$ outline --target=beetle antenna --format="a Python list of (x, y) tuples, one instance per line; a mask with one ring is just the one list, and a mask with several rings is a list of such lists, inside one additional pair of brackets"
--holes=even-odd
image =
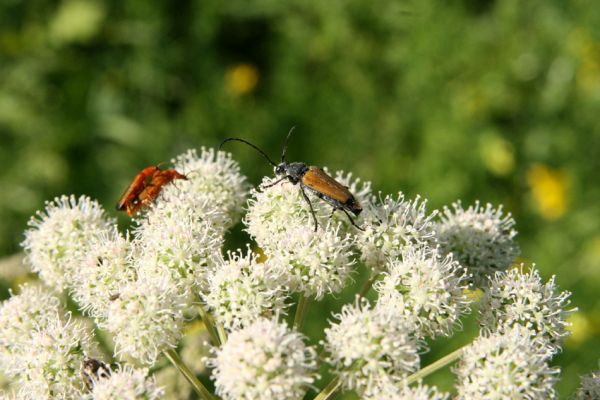
[(281, 160), (282, 164), (285, 160), (285, 155), (287, 150), (288, 144), (289, 139), (293, 131), (295, 130), (296, 126), (293, 126), (288, 133), (288, 134), (284, 143), (284, 147), (282, 153)]
[(218, 149), (221, 150), (221, 148), (226, 142), (231, 141), (238, 141), (246, 144), (250, 146), (256, 150), (264, 156), (269, 162), (271, 164), (277, 168), (277, 164), (271, 160), (267, 154), (255, 145), (243, 139), (237, 138), (228, 138), (223, 141), (220, 144)]

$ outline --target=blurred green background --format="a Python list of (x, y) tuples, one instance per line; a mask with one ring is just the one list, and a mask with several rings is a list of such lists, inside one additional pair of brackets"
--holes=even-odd
[[(169, 159), (189, 147), (216, 146), (226, 136), (246, 137), (277, 157), (289, 127), (297, 126), (288, 158), (352, 172), (385, 193), (400, 191), (428, 198), (433, 210), (460, 198), (467, 205), (478, 199), (504, 205), (515, 216), (524, 261), (537, 263), (546, 279), (556, 273), (560, 287), (573, 292), (573, 302), (580, 310), (572, 319), (574, 334), (555, 363), (563, 369), (559, 390), (564, 398), (579, 385), (579, 375), (597, 368), (600, 355), (600, 184), (600, 9), (587, 1), (514, 0), (412, 1), (190, 1), (1, 0), (0, 15), (0, 256), (18, 252), (27, 220), (48, 199), (64, 193), (87, 194), (98, 199), (115, 216), (114, 204), (135, 174), (144, 167)], [(325, 318), (351, 297), (365, 278), (361, 274), (353, 288), (310, 309), (307, 329), (314, 341), (320, 339)], [(231, 150), (255, 185), (272, 168), (248, 147), (232, 145)], [(475, 333), (475, 323), (470, 320), (452, 340), (437, 341), (424, 359), (425, 364), (469, 341)], [(451, 389), (452, 377), (447, 370), (426, 381)], [(242, 242), (243, 235), (233, 235), (232, 246)]]

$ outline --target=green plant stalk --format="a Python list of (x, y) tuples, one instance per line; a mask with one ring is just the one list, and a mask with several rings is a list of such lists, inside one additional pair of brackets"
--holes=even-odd
[(309, 298), (308, 298), (302, 293), (300, 296), (296, 310), (294, 319), (293, 326), (297, 331), (301, 331), (304, 321), (309, 302)]
[(217, 333), (219, 340), (221, 344), (225, 344), (227, 340), (227, 335), (225, 330), (222, 324), (221, 324), (217, 322), (214, 324), (216, 325)]
[(197, 305), (199, 312), (201, 318), (211, 338), (211, 340), (215, 346), (220, 347), (223, 342), (222, 342), (218, 333), (215, 327), (214, 321), (212, 317), (204, 308), (200, 302)]
[(468, 344), (443, 357), (436, 361), (423, 368), (406, 378), (405, 383), (407, 385), (411, 384), (420, 380), (434, 372), (450, 364), (455, 361), (462, 356), (464, 350), (471, 344)]
[(379, 274), (379, 273), (376, 274), (370, 277), (368, 281), (366, 281), (361, 290), (359, 293), (359, 297), (364, 297), (368, 293), (376, 279), (378, 278)]
[(175, 350), (171, 349), (164, 351), (164, 353), (169, 360), (184, 376), (192, 386), (200, 398), (204, 400), (214, 400), (217, 398), (211, 394), (206, 388), (198, 379), (195, 375), (187, 366), (180, 357)]
[(335, 377), (314, 399), (315, 400), (327, 400), (333, 398), (337, 392), (341, 385), (341, 383), (339, 377)]

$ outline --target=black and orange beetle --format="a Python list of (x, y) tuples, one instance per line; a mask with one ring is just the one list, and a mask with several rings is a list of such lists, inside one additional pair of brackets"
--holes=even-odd
[(172, 181), (176, 179), (187, 179), (186, 176), (173, 169), (160, 170), (159, 166), (152, 166), (146, 168), (139, 172), (121, 197), (115, 208), (119, 211), (126, 211), (130, 218), (141, 209), (154, 201), (164, 186)]
[(289, 163), (285, 162), (285, 157), (289, 139), (294, 129), (293, 127), (286, 137), (281, 157), (281, 161), (278, 165), (270, 159), (267, 154), (255, 145), (243, 139), (237, 138), (227, 138), (220, 144), (219, 149), (228, 141), (238, 141), (247, 144), (263, 155), (275, 168), (275, 174), (282, 178), (262, 188), (267, 188), (275, 185), (287, 179), (291, 184), (299, 184), (300, 190), (310, 209), (315, 225), (315, 232), (318, 228), (318, 224), (312, 204), (306, 193), (305, 189), (311, 192), (318, 197), (333, 206), (332, 214), (337, 210), (341, 210), (346, 214), (352, 225), (358, 229), (363, 230), (355, 222), (348, 212), (350, 212), (357, 216), (362, 212), (362, 207), (348, 188), (337, 181), (330, 176), (321, 168), (314, 166), (308, 166), (304, 163), (300, 162), (295, 162)]

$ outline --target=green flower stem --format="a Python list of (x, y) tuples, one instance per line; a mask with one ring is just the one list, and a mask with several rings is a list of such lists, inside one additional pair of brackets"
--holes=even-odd
[(198, 379), (192, 371), (188, 368), (180, 357), (175, 350), (169, 349), (164, 352), (165, 355), (169, 360), (184, 376), (192, 386), (200, 398), (204, 400), (216, 400), (216, 397), (211, 394), (206, 388)]
[(225, 330), (222, 324), (218, 323), (216, 323), (217, 334), (221, 344), (225, 344), (225, 343), (227, 340), (227, 335)]
[(341, 383), (339, 377), (335, 377), (314, 399), (315, 400), (327, 400), (333, 398), (337, 392), (340, 387)]
[(210, 336), (214, 346), (221, 347), (222, 342), (218, 333), (215, 327), (215, 323), (212, 317), (204, 308), (201, 303), (197, 303), (198, 310), (201, 318)]
[(423, 368), (411, 375), (405, 380), (405, 384), (411, 384), (418, 381), (436, 371), (446, 366), (455, 361), (462, 356), (464, 350), (471, 344), (468, 344), (443, 357), (429, 365)]
[(301, 330), (304, 322), (305, 317), (309, 302), (309, 298), (308, 298), (303, 294), (301, 294), (297, 306), (293, 325), (296, 330), (299, 331)]
[(361, 290), (359, 294), (359, 297), (364, 297), (368, 293), (376, 279), (379, 277), (379, 273), (377, 273), (370, 277), (368, 281), (366, 281)]

